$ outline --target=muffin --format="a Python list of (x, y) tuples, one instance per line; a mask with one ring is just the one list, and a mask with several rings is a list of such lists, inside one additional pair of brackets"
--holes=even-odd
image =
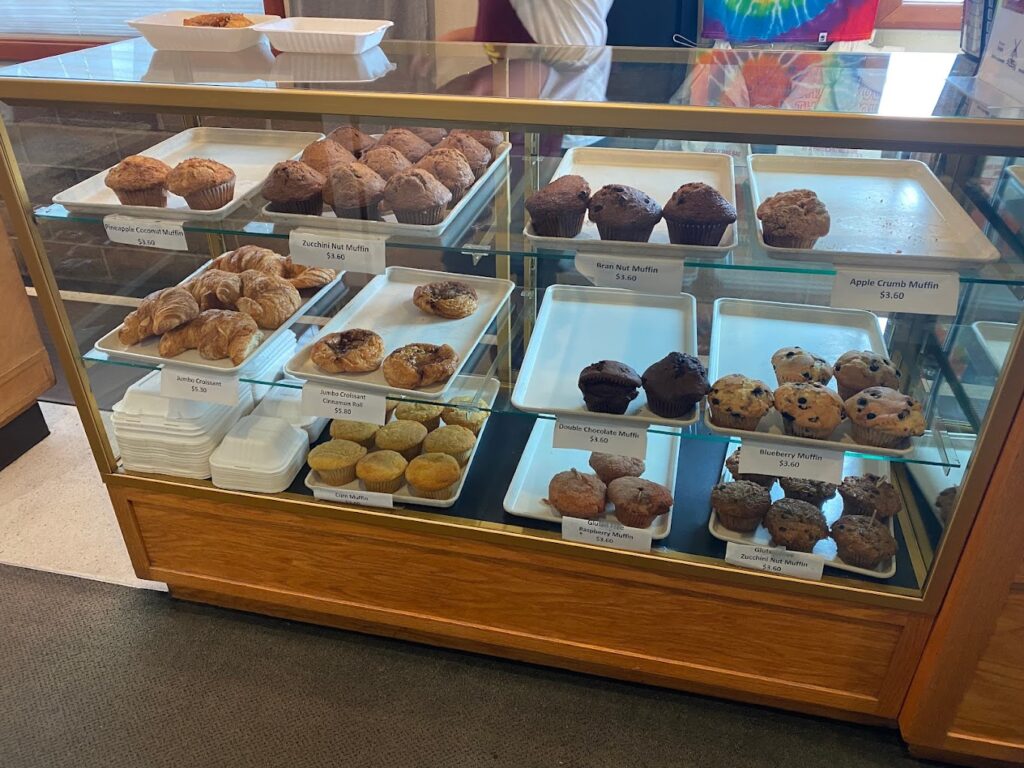
[(300, 160), (316, 170), (326, 177), (334, 166), (356, 162), (355, 156), (341, 145), (328, 139), (321, 139), (310, 144), (303, 150)]
[(261, 195), (270, 202), (270, 210), (278, 212), (294, 213), (319, 216), (323, 210), (323, 188), (326, 180), (323, 175), (308, 165), (300, 161), (286, 161), (275, 164), (263, 186)]
[(583, 177), (571, 174), (555, 179), (531, 195), (526, 201), (525, 206), (530, 215), (534, 231), (538, 236), (572, 238), (580, 233), (589, 204), (591, 191), (589, 185)]
[(903, 506), (898, 492), (890, 482), (879, 476), (869, 473), (863, 475), (846, 477), (837, 489), (843, 500), (843, 515), (858, 515), (872, 517), (882, 520), (886, 520), (898, 514)]
[(364, 152), (361, 156), (360, 161), (380, 176), (386, 182), (389, 178), (397, 173), (407, 170), (412, 167), (412, 163), (393, 146), (385, 145), (379, 145)]
[(372, 423), (340, 420), (331, 420), (329, 431), (332, 439), (345, 440), (356, 443), (371, 450), (374, 446), (374, 438), (380, 426)]
[(829, 532), (826, 520), (821, 510), (809, 503), (791, 498), (784, 498), (771, 505), (764, 518), (764, 524), (771, 536), (772, 543), (794, 551), (811, 552), (818, 541), (826, 538)]
[(475, 177), (469, 164), (464, 155), (455, 149), (445, 148), (434, 148), (417, 163), (416, 167), (423, 169), (439, 180), (452, 194), (450, 205), (453, 206), (460, 200), (475, 181)]
[(327, 184), (331, 191), (328, 195), (329, 202), (337, 217), (348, 219), (379, 220), (379, 204), (383, 197), (385, 186), (385, 180), (365, 164), (358, 162), (348, 164), (336, 166), (332, 169)]
[(828, 384), (832, 377), (832, 368), (825, 359), (798, 346), (780, 348), (771, 356), (771, 362), (779, 384), (789, 383), (816, 382), (823, 384)]
[(367, 491), (379, 493), (394, 493), (404, 484), (404, 473), (407, 467), (407, 460), (400, 454), (391, 450), (381, 450), (368, 454), (359, 460), (355, 468), (355, 473)]
[(399, 151), (410, 163), (414, 164), (420, 161), (431, 149), (431, 145), (409, 130), (404, 128), (394, 128), (385, 132), (373, 147), (375, 149), (381, 147), (392, 147)]
[(465, 466), (469, 461), (476, 443), (476, 438), (472, 431), (464, 427), (452, 425), (448, 425), (438, 428), (428, 434), (423, 442), (422, 449), (423, 453), (442, 453), (450, 456), (456, 460), (460, 466)]
[(746, 480), (737, 480), (731, 483), (720, 483), (714, 486), (711, 493), (711, 503), (720, 523), (730, 530), (738, 532), (754, 532), (761, 523), (771, 504), (770, 492), (762, 485)]
[(709, 246), (718, 246), (730, 225), (737, 220), (736, 208), (714, 188), (701, 182), (683, 184), (673, 194), (662, 210), (667, 226), (671, 243), (678, 244)]
[(580, 374), (578, 384), (588, 411), (601, 413), (624, 414), (630, 402), (637, 397), (639, 388), (642, 384), (641, 377), (629, 366), (617, 361), (602, 360), (585, 367)]
[(955, 507), (959, 491), (959, 486), (949, 486), (938, 494), (934, 502), (936, 513), (943, 525), (947, 525)]
[(393, 210), (398, 221), (403, 223), (431, 225), (439, 223), (443, 220), (446, 208), (452, 197), (451, 192), (432, 175), (420, 168), (412, 168), (392, 176), (388, 181), (384, 190), (384, 198), (387, 205)]
[(464, 427), (470, 430), (474, 435), (478, 435), (489, 415), (487, 411), (488, 405), (486, 401), (466, 396), (452, 398), (451, 404), (442, 410), (442, 419), (445, 424)]
[(795, 499), (812, 504), (820, 509), (826, 500), (833, 498), (836, 494), (837, 488), (835, 484), (819, 481), (786, 477), (780, 477), (779, 482), (787, 498)]
[(439, 428), (441, 414), (443, 410), (442, 406), (432, 404), (409, 402), (402, 402), (395, 408), (395, 418), (401, 420), (415, 421), (421, 424), (429, 431)]
[(165, 185), (169, 191), (184, 198), (189, 207), (194, 210), (214, 210), (228, 204), (233, 199), (236, 179), (235, 172), (227, 166), (213, 160), (198, 158), (188, 158), (177, 165), (166, 176)]
[(385, 423), (390, 420), (392, 414), (397, 407), (397, 406), (401, 401), (388, 398), (385, 401)]
[(786, 383), (776, 388), (774, 396), (774, 408), (781, 413), (786, 434), (815, 439), (827, 439), (846, 416), (842, 400), (834, 391), (819, 383)]
[(466, 134), (450, 133), (445, 139), (438, 143), (437, 147), (457, 150), (465, 157), (476, 179), (480, 178), (491, 164), (492, 154), (490, 150), (471, 136)]
[(625, 526), (646, 529), (660, 516), (667, 513), (673, 504), (672, 493), (662, 485), (637, 477), (620, 477), (607, 485), (607, 500), (613, 504), (613, 512), (618, 521)]
[(603, 515), (606, 505), (606, 485), (596, 475), (584, 474), (574, 468), (557, 474), (550, 480), (546, 503), (563, 516), (592, 519), (597, 519)]
[(428, 499), (445, 500), (453, 498), (461, 476), (461, 470), (457, 461), (449, 454), (432, 452), (415, 457), (406, 467), (405, 476), (412, 495)]
[(307, 458), (307, 462), (311, 468), (317, 472), (321, 480), (328, 485), (337, 486), (344, 485), (355, 480), (356, 476), (355, 468), (358, 461), (368, 453), (366, 448), (352, 441), (340, 439), (333, 439), (311, 449)]
[(756, 214), (761, 221), (763, 238), (766, 245), (782, 248), (812, 249), (819, 238), (827, 235), (830, 229), (830, 219), (827, 209), (814, 192), (804, 189), (799, 189), (776, 194), (764, 200), (758, 207)]
[(666, 418), (678, 418), (686, 415), (700, 402), (710, 389), (706, 369), (696, 357), (685, 353), (671, 352), (662, 359), (648, 367), (640, 378), (646, 396), (648, 408), (657, 415)]
[(125, 158), (107, 173), (104, 184), (113, 191), (121, 204), (164, 208), (167, 204), (166, 179), (171, 170), (170, 166), (157, 159), (140, 155), (133, 155)]
[(375, 447), (379, 450), (389, 450), (399, 452), (406, 460), (410, 460), (420, 453), (422, 443), (427, 435), (428, 430), (421, 423), (407, 420), (396, 419), (381, 427), (375, 435)]
[(436, 146), (441, 141), (448, 135), (447, 129), (435, 127), (410, 127), (409, 131), (432, 146)]
[(738, 374), (729, 374), (718, 379), (711, 385), (708, 396), (711, 423), (723, 428), (751, 431), (756, 430), (761, 420), (773, 407), (774, 393), (764, 382)]
[(593, 194), (588, 205), (589, 218), (597, 225), (601, 240), (614, 240), (634, 242), (648, 242), (654, 227), (662, 217), (661, 206), (649, 196), (638, 189), (620, 184), (612, 184), (603, 187)]
[(865, 389), (878, 386), (899, 389), (901, 374), (889, 359), (877, 353), (866, 350), (864, 351), (849, 351), (840, 356), (833, 365), (833, 372), (840, 395), (845, 401)]
[(489, 150), (494, 153), (497, 147), (505, 141), (505, 135), (502, 131), (487, 130), (456, 129), (451, 134), (460, 135), (465, 135), (471, 137)]
[(838, 556), (848, 565), (868, 569), (876, 569), (884, 562), (895, 556), (897, 549), (896, 542), (887, 525), (875, 519), (861, 516), (844, 516), (835, 521), (831, 528), (831, 536), (836, 542)]
[(741, 452), (741, 447), (739, 447), (725, 460), (725, 465), (733, 479), (737, 481), (747, 481), (752, 482), (765, 488), (770, 491), (776, 482), (776, 478), (773, 476), (750, 473), (743, 473), (739, 472)]
[(622, 477), (640, 477), (645, 470), (645, 462), (641, 459), (604, 453), (592, 453), (588, 463), (602, 481), (607, 484)]
[(846, 410), (851, 422), (851, 435), (857, 443), (884, 448), (900, 448), (907, 445), (910, 437), (923, 435), (925, 431), (925, 419), (920, 401), (887, 387), (870, 387), (846, 400)]
[(350, 125), (344, 125), (335, 129), (328, 134), (327, 138), (341, 146), (358, 159), (362, 152), (371, 148), (375, 143), (375, 139), (371, 136)]

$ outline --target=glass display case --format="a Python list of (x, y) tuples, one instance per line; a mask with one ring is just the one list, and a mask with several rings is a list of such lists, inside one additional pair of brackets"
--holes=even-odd
[[(359, 57), (279, 53), (262, 44), (235, 54), (158, 52), (139, 39), (1, 69), (3, 190), (14, 231), (140, 577), (165, 580), (174, 595), (843, 716), (894, 718), (1008, 435), (1024, 386), (1019, 334), (1024, 268), (1020, 222), (1024, 122), (981, 114), (948, 78), (967, 73), (953, 55), (569, 48), (390, 42)], [(127, 168), (124, 158), (140, 154), (166, 162)], [(221, 166), (173, 170), (193, 156)], [(356, 173), (338, 145), (367, 161)]]

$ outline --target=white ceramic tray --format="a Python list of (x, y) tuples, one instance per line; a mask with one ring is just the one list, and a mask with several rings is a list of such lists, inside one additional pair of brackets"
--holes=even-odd
[[(940, 492), (949, 487), (961, 485), (977, 439), (975, 435), (952, 433), (946, 432), (943, 438), (955, 453), (959, 463), (959, 467), (945, 467), (932, 464), (907, 463), (907, 470), (918, 486), (921, 493), (939, 524), (945, 526), (936, 509), (935, 502)], [(929, 444), (922, 449), (920, 457), (922, 461), (942, 462), (942, 457), (930, 440)]]
[[(305, 300), (295, 313), (276, 330), (263, 330), (264, 338), (258, 347), (239, 365), (234, 365), (230, 359), (208, 360), (202, 358), (197, 349), (188, 350), (174, 357), (163, 357), (158, 352), (160, 337), (152, 336), (135, 345), (125, 345), (118, 339), (118, 332), (123, 323), (99, 339), (94, 346), (96, 350), (118, 359), (211, 372), (223, 375), (238, 374), (245, 368), (253, 365), (263, 351), (269, 347), (289, 329), (291, 325), (325, 294), (341, 281), (345, 272), (339, 272), (333, 281), (322, 287)], [(183, 284), (210, 268), (211, 260), (179, 283)]]
[(164, 208), (121, 204), (115, 193), (104, 184), (109, 168), (53, 196), (52, 201), (72, 211), (97, 214), (120, 214), (152, 219), (195, 220), (220, 220), (239, 207), (249, 198), (259, 192), (266, 177), (276, 163), (298, 156), (307, 145), (323, 137), (321, 133), (206, 127), (186, 130), (139, 153), (146, 156), (159, 159), (172, 167), (183, 160), (194, 157), (214, 159), (230, 167), (236, 174), (234, 197), (229, 203), (215, 210), (194, 210), (188, 207), (184, 198), (168, 193), (168, 205)]
[[(481, 428), (469, 460), (464, 468), (453, 498), (446, 500), (428, 499), (412, 495), (407, 485), (403, 485), (393, 496), (393, 500), (399, 503), (442, 508), (448, 508), (454, 505), (460, 497), (467, 477), (473, 465), (476, 453), (490, 420), (488, 417)], [(465, 396), (485, 400), (489, 409), (494, 405), (501, 383), (496, 379), (473, 375), (455, 377), (451, 397)], [(315, 470), (310, 470), (305, 479), (305, 484), (319, 500), (338, 501), (331, 497), (331, 492), (337, 490), (362, 490), (358, 480), (343, 486), (331, 486), (321, 482)]]
[(971, 268), (999, 259), (999, 253), (925, 164), (914, 160), (801, 157), (756, 154), (749, 157), (750, 181), (755, 211), (762, 201), (776, 193), (801, 188), (813, 190), (829, 210), (832, 230), (811, 249), (789, 249), (765, 246), (761, 224), (757, 219), (758, 239), (769, 255), (776, 258), (903, 268)]
[[(736, 198), (733, 159), (730, 155), (650, 150), (583, 148), (568, 149), (553, 175), (552, 180), (574, 173), (585, 178), (593, 192), (608, 184), (618, 183), (638, 188), (663, 206), (681, 185), (691, 182), (703, 182), (713, 187), (736, 207)], [(668, 256), (678, 258), (687, 253), (710, 259), (721, 258), (737, 244), (736, 225), (730, 225), (719, 246), (672, 245), (669, 238), (667, 225), (663, 219), (656, 225), (648, 242), (642, 243), (601, 240), (596, 225), (587, 216), (580, 234), (573, 238), (546, 237), (536, 235), (530, 223), (523, 233), (536, 247), (638, 256)]]
[[(777, 383), (770, 356), (782, 346), (800, 346), (832, 362), (848, 350), (869, 350), (888, 355), (877, 316), (867, 311), (725, 298), (715, 300), (708, 369), (711, 382), (727, 374), (738, 373), (761, 380), (774, 389)], [(773, 409), (761, 422), (756, 432), (722, 428), (711, 423), (709, 411), (705, 409), (705, 424), (712, 431), (739, 437), (836, 450), (850, 450), (878, 455), (903, 456), (912, 452), (913, 447), (895, 449), (861, 445), (853, 440), (849, 433), (849, 421), (844, 421), (827, 441), (786, 435), (781, 415)], [(829, 385), (834, 391), (836, 387), (834, 380)]]
[(512, 397), (512, 404), (522, 411), (612, 422), (624, 422), (684, 427), (696, 422), (699, 407), (683, 418), (671, 419), (659, 417), (647, 408), (645, 394), (642, 387), (623, 415), (594, 413), (587, 410), (576, 380), (583, 368), (602, 359), (617, 360), (633, 367), (640, 374), (672, 351), (697, 355), (696, 301), (692, 295), (682, 293), (671, 296), (640, 294), (629, 290), (559, 285), (547, 289)]
[[(552, 448), (554, 421), (549, 419), (537, 419), (503, 502), (505, 511), (513, 515), (559, 524), (563, 517), (545, 501), (550, 480), (557, 473), (575, 468), (582, 473), (594, 473), (588, 464), (591, 452), (580, 450)], [(675, 495), (676, 471), (679, 454), (680, 437), (661, 434), (649, 434), (644, 478), (665, 486)], [(673, 509), (656, 519), (651, 528), (652, 538), (659, 541), (670, 534)], [(602, 519), (617, 523), (610, 503)]]
[[(832, 538), (826, 538), (816, 544), (811, 553), (823, 558), (826, 566), (870, 577), (884, 579), (892, 578), (896, 572), (896, 557), (890, 558), (888, 562), (883, 561), (876, 569), (868, 569), (847, 564), (838, 557), (836, 543)], [(770, 533), (760, 524), (756, 531), (748, 533), (732, 531), (721, 524), (714, 509), (712, 509), (708, 525), (710, 533), (719, 540), (757, 546), (770, 546)], [(871, 473), (888, 479), (890, 475), (888, 463), (846, 455), (844, 462), (843, 477)], [(843, 498), (838, 494), (823, 504), (822, 510), (829, 526), (842, 515)], [(785, 495), (780, 485), (776, 482), (771, 491), (772, 502), (778, 501)], [(732, 481), (729, 471), (723, 468), (723, 481)], [(888, 524), (890, 532), (895, 536), (893, 519), (889, 518)]]
[(441, 238), (453, 223), (469, 224), (485, 203), (489, 202), (497, 186), (496, 182), (504, 176), (510, 145), (506, 142), (497, 147), (497, 155), (481, 178), (477, 180), (453, 208), (448, 211), (444, 219), (436, 225), (411, 224), (398, 222), (393, 213), (385, 213), (382, 221), (373, 221), (339, 218), (326, 205), (321, 216), (270, 211), (269, 204), (263, 206), (262, 213), (265, 218), (273, 222), (317, 229), (328, 229), (375, 235), (398, 235), (406, 237), (431, 238)]
[[(352, 301), (325, 325), (316, 339), (302, 348), (285, 366), (285, 373), (300, 379), (365, 391), (395, 392), (421, 399), (438, 399), (446, 393), (514, 288), (514, 283), (505, 280), (389, 266), (384, 275), (379, 275), (369, 282)], [(365, 374), (329, 374), (318, 368), (309, 357), (315, 341), (324, 335), (352, 328), (372, 329), (384, 339), (386, 354), (410, 343), (448, 344), (459, 354), (459, 363), (454, 376), (443, 382), (415, 390), (391, 387), (385, 379), (381, 368)], [(425, 313), (413, 304), (412, 298), (415, 287), (436, 281), (454, 279), (467, 283), (477, 291), (479, 307), (470, 317), (459, 319), (446, 319)]]
[(386, 20), (334, 18), (326, 17), (294, 17), (270, 20), (255, 26), (257, 32), (265, 34), (274, 48), (283, 52), (323, 54), (360, 54), (378, 46), (389, 28), (393, 26), (393, 22)]
[(156, 49), (184, 51), (214, 52), (229, 53), (240, 51), (261, 42), (261, 33), (255, 29), (255, 25), (281, 19), (278, 15), (244, 14), (253, 22), (253, 26), (233, 28), (193, 27), (184, 25), (184, 20), (205, 12), (192, 10), (169, 10), (125, 22), (141, 33), (146, 40)]
[(1010, 323), (1006, 323), (986, 321), (973, 322), (972, 327), (983, 349), (996, 370), (1001, 371), (1004, 365), (1017, 331), (1017, 325)]

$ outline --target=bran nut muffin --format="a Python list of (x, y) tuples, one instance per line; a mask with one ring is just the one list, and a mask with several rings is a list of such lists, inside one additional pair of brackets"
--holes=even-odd
[(457, 150), (448, 148), (434, 148), (415, 165), (431, 174), (441, 182), (452, 194), (450, 205), (454, 206), (465, 194), (475, 181), (475, 177), (471, 168), (464, 155)]
[(398, 221), (402, 223), (430, 225), (437, 224), (443, 220), (446, 209), (452, 198), (451, 192), (432, 175), (421, 168), (412, 168), (393, 176), (387, 181), (384, 191), (384, 198), (387, 205), (393, 210)]
[(457, 150), (465, 157), (476, 179), (482, 176), (492, 161), (492, 154), (490, 150), (471, 136), (466, 134), (450, 133), (445, 139), (438, 143), (437, 147)]
[(440, 424), (440, 417), (443, 410), (442, 406), (432, 404), (409, 402), (401, 402), (395, 407), (395, 419), (415, 421), (423, 425), (428, 431), (437, 429)]
[(663, 208), (663, 213), (667, 226), (671, 243), (704, 246), (718, 246), (730, 225), (736, 221), (737, 215), (734, 205), (724, 198), (716, 189), (702, 182), (694, 182), (682, 185), (673, 194)]
[(887, 525), (876, 519), (862, 516), (843, 516), (834, 522), (831, 528), (831, 536), (836, 543), (838, 556), (848, 565), (868, 569), (876, 569), (884, 562), (895, 556), (897, 549), (896, 542)]
[(662, 485), (637, 477), (620, 477), (607, 484), (607, 499), (613, 506), (613, 513), (618, 521), (625, 526), (644, 529), (649, 528), (658, 517), (668, 512), (673, 505), (672, 493)]
[(450, 132), (457, 135), (465, 135), (474, 139), (493, 153), (495, 152), (496, 148), (505, 141), (505, 137), (504, 133), (500, 131), (490, 130), (458, 129)]
[(562, 516), (590, 519), (600, 518), (604, 513), (606, 506), (606, 497), (607, 487), (596, 475), (584, 474), (574, 468), (557, 474), (550, 480), (546, 503)]
[(843, 515), (856, 515), (874, 517), (880, 520), (886, 520), (898, 514), (903, 506), (898, 492), (890, 482), (877, 475), (867, 473), (863, 475), (846, 477), (837, 489), (843, 500)]
[(795, 499), (812, 504), (820, 509), (825, 501), (836, 496), (837, 488), (835, 484), (819, 481), (786, 477), (780, 477), (779, 482), (787, 498)]
[(303, 150), (300, 160), (316, 170), (326, 177), (334, 166), (356, 162), (356, 157), (341, 145), (328, 139), (321, 139), (310, 144)]
[(819, 238), (827, 235), (830, 230), (830, 218), (826, 207), (811, 190), (799, 189), (776, 194), (764, 200), (758, 207), (756, 214), (762, 223), (762, 233), (765, 244), (775, 247), (801, 249), (812, 249)]
[(233, 199), (236, 179), (235, 172), (227, 166), (213, 160), (200, 158), (189, 158), (176, 165), (166, 177), (166, 186), (169, 191), (184, 198), (189, 207), (194, 210), (214, 210), (228, 204)]
[(647, 368), (641, 376), (641, 382), (646, 396), (648, 408), (657, 415), (666, 418), (677, 418), (685, 416), (693, 410), (710, 390), (706, 369), (699, 359), (686, 353), (672, 352)]
[(395, 451), (389, 450), (380, 450), (368, 454), (358, 461), (355, 469), (356, 475), (367, 491), (379, 493), (393, 493), (399, 490), (405, 481), (404, 474), (407, 467), (407, 461), (402, 455)]
[(412, 163), (395, 147), (388, 145), (378, 145), (362, 153), (359, 161), (373, 170), (386, 182), (389, 178), (397, 173), (407, 170), (412, 167)]
[(755, 431), (761, 420), (773, 407), (774, 393), (764, 382), (738, 374), (728, 374), (715, 381), (711, 386), (707, 398), (711, 422), (719, 427), (747, 431)]
[(925, 419), (921, 402), (892, 388), (876, 386), (867, 388), (847, 400), (846, 407), (851, 423), (851, 435), (856, 442), (866, 445), (889, 448), (899, 448), (908, 444), (910, 437), (921, 436), (925, 431)]
[(370, 220), (379, 220), (379, 204), (383, 197), (385, 186), (385, 180), (368, 166), (360, 162), (354, 162), (349, 164), (336, 166), (332, 169), (324, 190), (331, 190), (325, 195), (338, 218)]
[(773, 487), (777, 478), (773, 476), (750, 473), (741, 473), (739, 470), (742, 447), (738, 447), (734, 452), (727, 457), (725, 465), (730, 474), (735, 481), (747, 481), (752, 482), (765, 488), (770, 491)]
[(341, 420), (335, 419), (330, 422), (329, 433), (332, 439), (347, 440), (358, 444), (368, 449), (374, 448), (374, 437), (381, 426), (366, 422)]
[(327, 139), (333, 141), (341, 146), (358, 159), (362, 152), (371, 148), (376, 143), (374, 138), (351, 125), (343, 125), (333, 130), (327, 135)]
[(125, 158), (110, 170), (105, 177), (105, 185), (113, 191), (121, 204), (164, 208), (167, 204), (166, 178), (171, 170), (170, 166), (155, 158), (139, 155), (133, 155)]
[(711, 503), (720, 523), (729, 530), (740, 532), (753, 532), (758, 528), (771, 505), (771, 497), (768, 489), (762, 485), (746, 480), (737, 480), (731, 483), (720, 483), (714, 486), (711, 493)]
[(422, 139), (432, 146), (435, 146), (443, 140), (448, 134), (448, 130), (444, 128), (434, 127), (410, 127), (408, 130), (418, 137)]
[(765, 515), (764, 524), (770, 535), (774, 545), (801, 552), (811, 552), (818, 541), (828, 537), (829, 531), (826, 520), (821, 510), (809, 503), (791, 498), (784, 498), (772, 504)]
[(825, 359), (798, 346), (780, 348), (771, 356), (771, 362), (779, 384), (807, 382), (818, 382), (824, 384), (828, 384), (832, 377), (832, 368)]
[(640, 477), (645, 470), (645, 461), (636, 458), (596, 452), (591, 454), (588, 464), (601, 480), (607, 484), (622, 477)]
[(618, 361), (602, 360), (585, 367), (580, 374), (578, 384), (588, 411), (601, 413), (624, 414), (630, 402), (638, 396), (638, 390), (642, 383), (641, 378), (631, 367)]
[(840, 356), (833, 365), (833, 372), (840, 396), (845, 400), (870, 387), (881, 386), (899, 390), (901, 374), (887, 357), (871, 351), (849, 351)]
[(589, 185), (583, 177), (571, 174), (555, 179), (528, 197), (525, 204), (534, 231), (538, 236), (572, 238), (577, 236), (582, 229), (590, 200), (591, 191)]
[(367, 449), (358, 443), (337, 438), (311, 448), (306, 461), (312, 469), (316, 471), (322, 481), (330, 486), (337, 486), (344, 485), (356, 479), (355, 467), (358, 461), (367, 454)]
[(392, 128), (384, 133), (373, 148), (390, 146), (398, 150), (412, 165), (418, 162), (432, 149), (430, 144), (406, 128)]
[(407, 460), (411, 460), (421, 452), (422, 441), (426, 438), (428, 431), (421, 423), (408, 420), (395, 419), (379, 429), (374, 438), (375, 446), (378, 450), (390, 450), (398, 452)]
[(614, 240), (634, 242), (645, 242), (649, 240), (654, 227), (662, 217), (662, 207), (647, 194), (635, 188), (619, 184), (605, 185), (592, 195), (588, 206), (589, 218), (596, 224), (601, 240)]
[(487, 411), (488, 405), (484, 399), (477, 399), (470, 396), (461, 396), (452, 399), (449, 406), (445, 407), (442, 412), (442, 419), (445, 424), (465, 427), (477, 436), (480, 432), (489, 415)]
[(308, 165), (300, 161), (283, 161), (275, 165), (263, 185), (262, 192), (263, 197), (268, 200), (271, 211), (319, 216), (323, 211), (323, 188), (326, 180), (324, 176)]
[(456, 459), (446, 453), (428, 452), (414, 458), (407, 466), (405, 472), (406, 481), (413, 495), (423, 498), (446, 500), (453, 497), (461, 476), (461, 469)]
[(469, 461), (476, 443), (476, 436), (467, 428), (454, 425), (446, 425), (435, 429), (426, 436), (421, 450), (425, 453), (441, 453), (449, 455), (457, 461), (460, 466), (465, 466)]
[(822, 383), (784, 383), (775, 390), (774, 407), (781, 414), (786, 434), (815, 439), (827, 439), (843, 420), (846, 415), (842, 401), (836, 393)]

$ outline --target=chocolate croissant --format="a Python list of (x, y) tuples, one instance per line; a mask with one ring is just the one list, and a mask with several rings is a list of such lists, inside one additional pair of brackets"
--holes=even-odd
[(118, 339), (125, 345), (137, 344), (150, 336), (163, 334), (196, 318), (200, 312), (198, 304), (190, 292), (183, 287), (174, 287), (160, 290), (150, 294), (142, 300), (138, 308), (125, 317), (122, 327), (118, 330)]
[(259, 345), (263, 339), (263, 335), (252, 318), (241, 313), (227, 310), (207, 310), (187, 324), (164, 334), (160, 339), (159, 354), (165, 357), (173, 357), (190, 349), (197, 349), (204, 359), (214, 360), (230, 358), (235, 365), (240, 365)]
[(301, 304), (301, 298), (296, 288), (286, 280), (249, 269), (241, 274), (242, 295), (236, 302), (236, 310), (252, 317), (261, 328), (272, 329), (278, 328), (296, 312)]

